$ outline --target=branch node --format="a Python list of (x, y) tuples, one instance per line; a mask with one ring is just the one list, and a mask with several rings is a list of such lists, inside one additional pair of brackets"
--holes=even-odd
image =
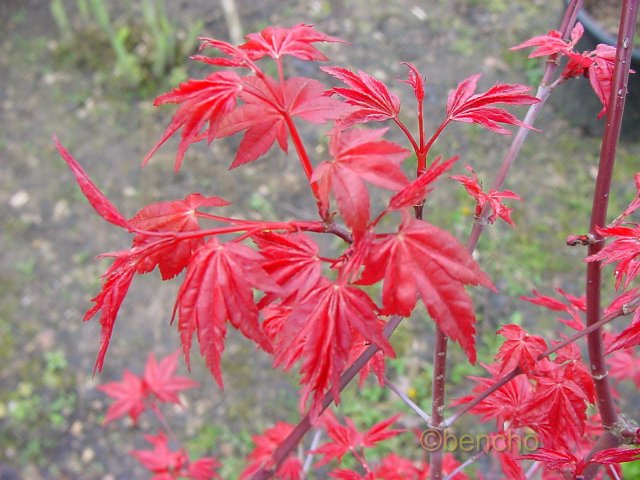
[(586, 246), (594, 244), (598, 241), (593, 234), (589, 233), (590, 234), (574, 235), (569, 235), (566, 240), (566, 244), (569, 246), (576, 246), (580, 245), (582, 246)]

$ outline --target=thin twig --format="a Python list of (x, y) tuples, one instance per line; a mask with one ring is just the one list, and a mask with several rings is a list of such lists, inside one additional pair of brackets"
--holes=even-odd
[(391, 390), (406, 404), (419, 416), (430, 426), (432, 425), (431, 421), (431, 417), (408, 397), (405, 393), (400, 390), (398, 386), (393, 383), (387, 378), (385, 378), (385, 385)]
[(450, 480), (454, 479), (457, 474), (463, 471), (466, 467), (470, 465), (486, 454), (486, 451), (482, 450), (466, 460), (446, 476), (443, 480)]
[(310, 452), (315, 450), (320, 442), (322, 435), (322, 429), (318, 428), (315, 431), (310, 447), (303, 466), (303, 471), (306, 476), (310, 469), (313, 461), (314, 454)]

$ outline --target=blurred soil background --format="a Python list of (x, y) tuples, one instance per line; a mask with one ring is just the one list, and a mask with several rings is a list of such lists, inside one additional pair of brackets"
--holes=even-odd
[[(251, 165), (228, 172), (237, 139), (190, 147), (181, 172), (172, 172), (176, 143), (172, 140), (141, 170), (140, 160), (163, 132), (174, 109), (152, 107), (152, 99), (188, 76), (203, 77), (207, 69), (185, 59), (193, 51), (195, 34), (230, 40), (230, 24), (218, 0), (170, 0), (165, 7), (170, 24), (157, 39), (140, 0), (105, 1), (111, 24), (79, 10), (80, 0), (0, 0), (0, 479), (136, 479), (148, 476), (126, 452), (146, 447), (141, 433), (155, 433), (154, 418), (145, 415), (137, 427), (122, 421), (101, 428), (108, 402), (95, 386), (119, 378), (124, 367), (141, 374), (149, 351), (161, 357), (179, 348), (179, 334), (168, 324), (179, 281), (161, 282), (156, 273), (137, 278), (121, 310), (102, 375), (91, 376), (99, 339), (98, 321), (81, 322), (109, 261), (95, 259), (97, 254), (129, 248), (129, 236), (95, 216), (51, 143), (55, 133), (122, 212), (131, 217), (147, 203), (182, 198), (193, 191), (233, 201), (226, 213), (251, 218), (314, 218), (314, 210), (295, 156), (286, 157), (275, 151)], [(235, 0), (243, 35), (271, 24), (289, 26), (304, 22), (350, 43), (320, 46), (334, 64), (368, 72), (387, 82), (404, 100), (402, 113), (411, 125), (415, 123), (411, 89), (396, 80), (407, 76), (403, 61), (414, 63), (427, 79), (427, 130), (434, 128), (442, 118), (447, 92), (472, 73), (482, 73), (481, 90), (496, 82), (538, 84), (543, 65), (507, 48), (558, 26), (562, 8), (561, 0), (403, 0), (390, 2), (381, 0)], [(514, 206), (515, 230), (503, 224), (489, 228), (478, 249), (478, 261), (499, 286), (500, 295), (477, 291), (480, 360), (488, 363), (499, 342), (494, 333), (501, 323), (518, 322), (549, 339), (558, 339), (553, 315), (517, 300), (535, 288), (550, 295), (557, 286), (580, 296), (584, 277), (583, 249), (565, 247), (566, 235), (586, 233), (600, 139), (562, 115), (563, 92), (545, 108), (537, 124), (543, 132), (531, 134), (506, 185), (525, 199)], [(218, 390), (198, 359), (191, 374), (203, 387), (185, 393), (185, 409), (169, 409), (169, 420), (193, 456), (213, 454), (223, 460), (223, 478), (235, 478), (251, 448), (250, 437), (279, 420), (297, 421), (296, 378), (270, 369), (270, 359), (232, 331), (224, 354), (225, 392)], [(429, 409), (430, 326), (420, 316), (402, 325), (393, 342), (402, 357), (390, 365), (390, 374), (424, 409)], [(455, 174), (469, 162), (488, 186), (510, 140), (473, 126), (455, 125), (437, 142), (437, 154), (462, 156)], [(448, 180), (429, 205), (430, 221), (451, 229), (464, 241), (473, 220), (473, 204), (460, 187)], [(366, 425), (399, 410), (407, 413), (406, 426), (419, 425), (391, 393), (370, 383), (361, 391), (349, 387), (343, 407)], [(615, 216), (633, 197), (633, 174), (640, 169), (638, 135), (630, 134), (620, 146), (610, 209)], [(468, 366), (455, 346), (451, 353), (452, 397), (468, 393), (465, 375), (483, 373), (481, 368)], [(314, 64), (289, 61), (289, 73), (331, 81)], [(621, 406), (638, 417), (638, 396), (631, 385), (621, 385)], [(418, 442), (405, 441), (403, 455), (420, 457)], [(323, 143), (314, 130), (303, 130), (308, 144)], [(170, 44), (160, 55), (157, 43)]]

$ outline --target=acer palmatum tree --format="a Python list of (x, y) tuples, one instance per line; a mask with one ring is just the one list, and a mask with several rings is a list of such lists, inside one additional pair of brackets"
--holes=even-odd
[[(242, 478), (304, 478), (312, 475), (311, 469), (352, 457), (350, 468), (337, 466), (327, 475), (342, 479), (468, 478), (463, 470), (483, 455), (496, 455), (505, 478), (529, 478), (540, 470), (545, 478), (619, 477), (620, 463), (637, 460), (639, 450), (620, 446), (639, 443), (640, 432), (616, 410), (604, 355), (610, 355), (613, 377), (639, 381), (634, 349), (640, 342), (639, 299), (632, 282), (640, 271), (639, 226), (628, 219), (640, 205), (637, 196), (611, 224), (606, 224), (606, 207), (621, 118), (638, 0), (624, 0), (617, 48), (600, 45), (592, 52), (577, 52), (574, 47), (584, 31), (574, 20), (581, 1), (569, 1), (560, 29), (529, 39), (513, 49), (534, 48), (530, 56), (548, 58), (542, 83), (534, 97), (526, 86), (499, 84), (479, 92), (477, 74), (463, 79), (447, 98), (445, 117), (432, 133), (426, 131), (424, 119), (424, 78), (414, 65), (407, 63), (407, 83), (415, 96), (417, 132), (400, 118), (401, 100), (386, 84), (365, 72), (334, 66), (320, 67), (337, 84), (329, 89), (316, 79), (286, 75), (287, 56), (304, 61), (328, 61), (315, 44), (342, 41), (301, 23), (291, 28), (271, 27), (247, 36), (242, 46), (204, 37), (197, 59), (215, 70), (203, 79), (192, 79), (156, 99), (155, 105), (173, 103), (179, 105), (163, 136), (144, 158), (145, 164), (172, 135), (180, 135), (175, 167), (180, 170), (190, 144), (242, 134), (231, 169), (257, 161), (274, 147), (287, 153), (291, 145), (317, 209), (316, 219), (253, 221), (224, 215), (225, 199), (198, 193), (145, 206), (130, 219), (118, 211), (56, 138), (56, 145), (91, 205), (106, 220), (133, 235), (131, 248), (103, 255), (114, 259), (84, 320), (98, 316), (103, 330), (95, 370), (102, 370), (117, 313), (135, 276), (158, 269), (164, 281), (183, 273), (173, 312), (187, 366), (193, 340), (218, 386), (223, 387), (221, 360), (229, 324), (273, 359), (274, 368), (299, 369), (301, 422), (296, 426), (280, 422), (253, 439), (256, 444)], [(445, 418), (448, 340), (456, 342), (471, 363), (476, 363), (476, 317), (467, 286), (496, 289), (472, 255), (484, 228), (500, 219), (512, 225), (510, 201), (521, 198), (503, 187), (508, 172), (548, 95), (566, 80), (587, 76), (602, 104), (607, 123), (589, 233), (568, 238), (570, 245), (589, 245), (586, 297), (576, 297), (558, 289), (558, 299), (535, 292), (527, 301), (562, 313), (561, 322), (577, 332), (558, 343), (514, 325), (504, 325), (496, 332), (505, 339), (483, 377), (473, 377), (470, 394), (451, 403), (460, 410)], [(516, 448), (486, 448), (464, 460), (443, 452), (442, 444), (431, 449), (429, 462), (394, 453), (372, 463), (365, 450), (402, 432), (397, 415), (372, 426), (360, 427), (325, 410), (355, 376), (375, 373), (382, 387), (396, 392), (424, 421), (425, 432), (440, 435), (466, 412), (495, 423), (494, 439), (534, 435), (539, 449), (525, 454)], [(158, 362), (151, 355), (142, 378), (126, 370), (122, 380), (101, 387), (114, 400), (105, 421), (129, 415), (134, 421), (147, 409), (156, 415), (162, 431), (145, 437), (154, 449), (130, 452), (157, 478), (215, 478), (218, 461), (209, 457), (191, 461), (173, 434), (161, 413), (160, 403), (179, 403), (178, 392), (194, 385), (188, 379), (175, 376), (176, 354)], [(466, 174), (449, 175), (476, 200), (475, 220), (466, 247), (450, 233), (429, 222), (424, 208), (435, 185), (456, 167), (458, 156), (432, 158), (432, 147), (451, 122), (474, 123), (498, 134), (510, 134), (509, 125), (519, 127), (491, 189), (484, 189), (470, 164)], [(385, 377), (384, 360), (396, 355), (387, 338), (422, 303), (435, 325), (432, 412), (424, 412)], [(313, 159), (298, 129), (301, 122), (317, 124), (328, 137), (328, 156)], [(601, 264), (616, 263), (616, 286), (621, 294), (601, 308)], [(330, 256), (320, 253), (318, 235), (336, 236), (342, 245)], [(632, 323), (617, 334), (600, 330), (608, 322), (634, 313)], [(371, 186), (388, 191), (386, 208), (372, 212)], [(299, 454), (295, 447), (312, 427), (329, 438), (323, 444), (319, 434)], [(404, 146), (384, 138), (389, 128), (398, 128), (407, 140)], [(530, 105), (522, 121), (504, 108), (510, 105)], [(589, 358), (584, 360), (578, 341), (587, 336)], [(274, 63), (275, 78), (266, 73), (265, 61)]]

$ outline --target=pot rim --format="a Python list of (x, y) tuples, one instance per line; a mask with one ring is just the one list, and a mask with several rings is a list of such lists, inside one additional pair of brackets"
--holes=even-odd
[[(597, 42), (613, 46), (615, 46), (617, 42), (617, 37), (609, 33), (603, 29), (598, 21), (591, 15), (585, 11), (584, 6), (578, 13), (577, 20), (581, 22), (585, 28), (585, 30), (590, 32), (595, 38)], [(632, 49), (632, 62), (636, 64), (640, 63), (640, 46)]]

